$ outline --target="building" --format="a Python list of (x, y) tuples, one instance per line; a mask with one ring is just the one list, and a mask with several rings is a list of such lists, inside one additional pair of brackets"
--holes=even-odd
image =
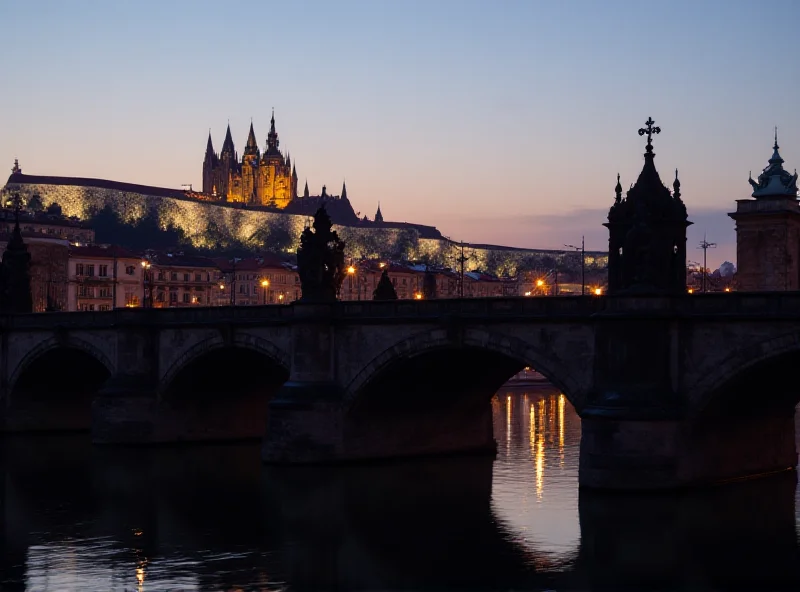
[(644, 165), (636, 182), (623, 199), (619, 174), (615, 189), (616, 197), (608, 215), (608, 222), (604, 224), (609, 230), (608, 294), (631, 293), (681, 294), (686, 292), (686, 230), (689, 224), (686, 207), (681, 198), (677, 169), (672, 194), (663, 184), (655, 167), (651, 135), (660, 133), (660, 128), (652, 126), (655, 122), (649, 117), (645, 127), (639, 130), (640, 135), (647, 134), (647, 140)]
[[(21, 211), (19, 220), (21, 231), (25, 233), (34, 233), (66, 240), (71, 243), (90, 244), (94, 242), (95, 236), (94, 230), (86, 223), (75, 220), (71, 220), (60, 215), (43, 212), (31, 212)], [(0, 213), (0, 232), (11, 232), (15, 222), (15, 212), (13, 208), (1, 208)]]
[(218, 280), (220, 288), (218, 305), (247, 305), (286, 304), (300, 299), (301, 293), (300, 282), (296, 267), (275, 257), (264, 257), (230, 260), (216, 258), (215, 262), (220, 271)]
[(166, 308), (197, 306), (213, 306), (218, 304), (221, 290), (219, 280), (220, 272), (213, 260), (207, 257), (187, 256), (181, 253), (163, 253), (159, 254), (150, 254), (143, 262), (145, 307)]
[[(42, 233), (22, 230), (22, 237), (31, 257), (30, 264), (31, 292), (33, 305), (32, 312), (63, 311), (68, 310), (67, 281), (69, 249), (69, 243), (66, 239)], [(0, 226), (0, 252), (4, 251), (11, 236), (11, 231)]]
[(297, 173), (291, 162), (290, 156), (282, 154), (278, 149), (279, 139), (275, 127), (275, 120), (273, 112), (266, 148), (262, 155), (258, 145), (252, 122), (243, 155), (240, 161), (234, 146), (229, 124), (221, 152), (215, 154), (210, 131), (203, 163), (203, 193), (218, 197), (224, 201), (239, 202), (252, 205), (271, 206), (284, 210), (297, 196)]
[(737, 211), (728, 215), (736, 221), (737, 251), (737, 289), (744, 291), (777, 291), (790, 290), (795, 291), (800, 289), (800, 207), (798, 203), (798, 173), (790, 174), (783, 168), (784, 160), (780, 157), (776, 129), (772, 155), (756, 182), (750, 177), (749, 182), (753, 189), (750, 199), (737, 200)]
[(97, 245), (95, 246), (70, 246), (69, 253), (67, 300), (69, 311), (107, 311), (116, 308), (142, 306), (144, 290), (144, 270), (141, 257), (130, 251), (117, 246)]

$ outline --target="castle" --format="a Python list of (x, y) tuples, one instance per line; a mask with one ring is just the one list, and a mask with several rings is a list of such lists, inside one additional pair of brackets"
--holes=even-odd
[(288, 154), (284, 156), (278, 149), (279, 141), (275, 126), (275, 117), (273, 112), (265, 152), (261, 155), (251, 121), (248, 138), (241, 161), (234, 147), (229, 124), (220, 155), (215, 154), (210, 131), (203, 163), (203, 193), (215, 197), (223, 201), (245, 203), (250, 205), (269, 206), (284, 209), (297, 197), (297, 173)]

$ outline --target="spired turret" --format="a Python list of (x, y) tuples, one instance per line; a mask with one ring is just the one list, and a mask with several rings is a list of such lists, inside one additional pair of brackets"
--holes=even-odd
[(646, 123), (647, 127), (639, 130), (639, 134), (648, 136), (643, 169), (634, 185), (624, 199), (618, 174), (615, 190), (615, 200), (608, 213), (608, 222), (604, 224), (609, 230), (609, 294), (630, 293), (679, 294), (686, 292), (686, 230), (689, 224), (686, 207), (681, 198), (677, 169), (673, 194), (663, 185), (654, 164), (654, 155), (651, 135), (660, 133), (660, 128), (652, 126), (654, 122), (651, 117)]
[(728, 215), (736, 221), (737, 249), (737, 289), (743, 291), (771, 291), (800, 290), (800, 259), (796, 255), (800, 250), (800, 206), (798, 202), (798, 173), (790, 174), (783, 167), (784, 161), (779, 152), (776, 127), (773, 148), (773, 154), (757, 180), (753, 180), (751, 174), (748, 181), (752, 189), (752, 199), (737, 199), (737, 211)]
[(748, 180), (753, 189), (752, 197), (757, 199), (772, 198), (780, 198), (797, 199), (798, 189), (797, 183), (798, 175), (796, 168), (793, 175), (783, 169), (784, 160), (780, 157), (777, 136), (777, 128), (775, 128), (775, 134), (772, 157), (768, 160), (768, 165), (759, 176), (757, 181), (753, 180), (751, 175)]

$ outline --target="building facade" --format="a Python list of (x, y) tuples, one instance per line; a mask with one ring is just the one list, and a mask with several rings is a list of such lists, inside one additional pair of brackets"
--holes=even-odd
[(783, 167), (784, 161), (780, 156), (776, 130), (773, 152), (767, 166), (755, 181), (750, 177), (749, 182), (753, 189), (752, 199), (737, 200), (737, 211), (728, 215), (736, 221), (737, 251), (737, 289), (741, 291), (795, 291), (800, 289), (800, 206), (798, 202), (798, 173), (790, 174)]
[(205, 257), (185, 256), (181, 254), (156, 254), (143, 262), (145, 307), (168, 308), (199, 306), (213, 306), (218, 304), (220, 288), (218, 280), (219, 270), (212, 259)]
[[(68, 310), (67, 286), (69, 243), (66, 239), (37, 232), (23, 231), (22, 236), (31, 258), (30, 264), (31, 293), (34, 312), (64, 311)], [(0, 252), (4, 251), (12, 232), (0, 230)]]
[(120, 247), (100, 245), (96, 246), (71, 246), (69, 253), (67, 299), (69, 311), (107, 311), (116, 308), (142, 306), (144, 291), (144, 269), (141, 263), (143, 259), (132, 252)]
[(268, 206), (284, 209), (297, 197), (297, 169), (292, 165), (290, 156), (280, 152), (278, 135), (275, 128), (275, 119), (273, 113), (265, 151), (261, 153), (257, 141), (252, 122), (244, 151), (241, 160), (234, 146), (229, 125), (226, 132), (226, 136), (220, 154), (215, 154), (210, 133), (203, 163), (203, 193), (226, 201), (244, 203), (251, 205)]

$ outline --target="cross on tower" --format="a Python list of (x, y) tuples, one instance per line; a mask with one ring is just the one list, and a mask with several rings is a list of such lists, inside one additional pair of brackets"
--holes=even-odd
[(654, 122), (650, 116), (646, 122), (646, 127), (638, 130), (640, 136), (647, 134), (647, 144), (646, 149), (648, 153), (652, 151), (652, 134), (659, 134), (661, 130), (660, 127), (653, 126)]

